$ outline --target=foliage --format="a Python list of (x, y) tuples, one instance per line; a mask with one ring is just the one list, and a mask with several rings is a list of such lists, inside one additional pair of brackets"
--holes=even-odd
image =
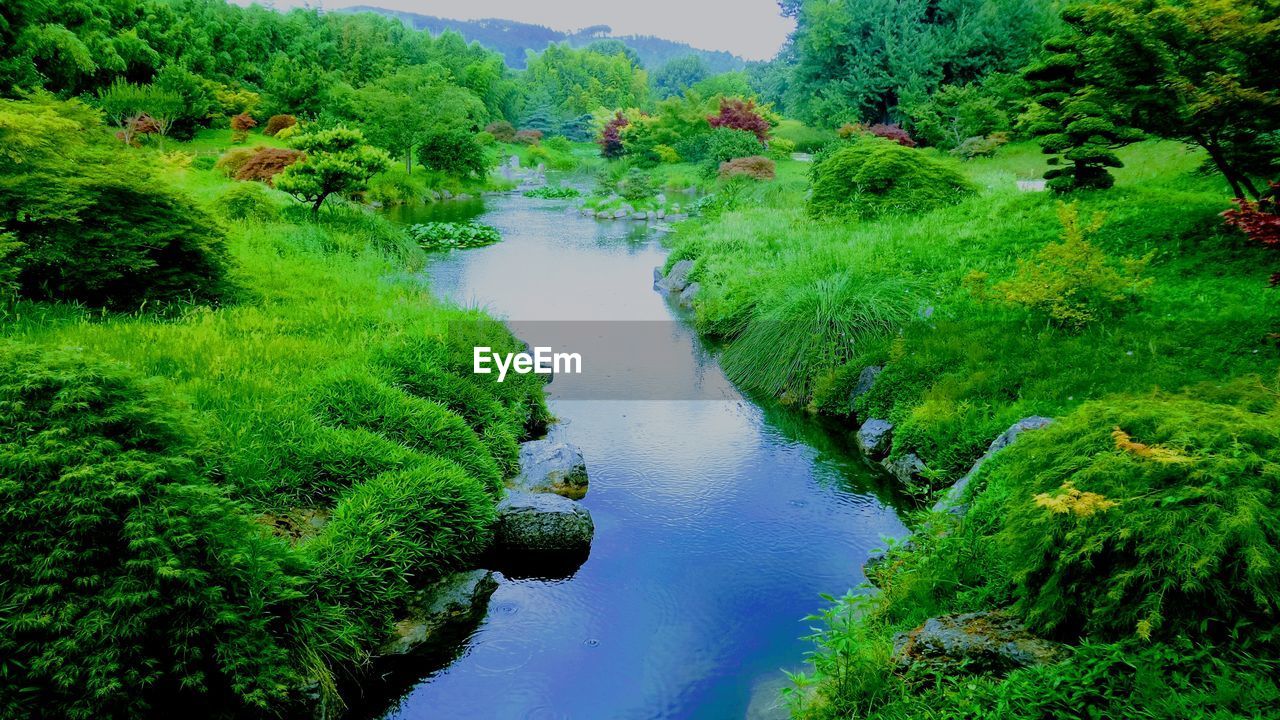
[(511, 123), (505, 120), (501, 120), (490, 123), (485, 126), (484, 130), (492, 135), (498, 142), (511, 142), (515, 140), (516, 129)]
[(479, 247), (499, 242), (502, 238), (500, 232), (494, 227), (474, 222), (432, 222), (410, 226), (408, 233), (426, 249), (457, 249)]
[(283, 129), (296, 126), (298, 124), (297, 120), (294, 116), (285, 114), (272, 115), (268, 120), (268, 123), (263, 132), (265, 136), (275, 136)]
[(712, 128), (724, 128), (752, 132), (762, 144), (767, 143), (770, 126), (769, 122), (757, 112), (754, 101), (737, 98), (721, 98), (718, 113), (707, 117), (707, 121)]
[(1270, 626), (1278, 610), (1272, 589), (1280, 579), (1277, 552), (1280, 524), (1274, 511), (1276, 458), (1280, 450), (1276, 397), (1255, 384), (1243, 404), (1167, 395), (1113, 398), (1088, 403), (1043, 431), (1032, 434), (984, 476), (988, 487), (973, 510), (982, 517), (1005, 519), (990, 540), (998, 544), (1013, 582), (1017, 609), (1039, 630), (1069, 636), (1082, 631), (1101, 639), (1171, 637), (1184, 633), (1223, 638), (1247, 625)]
[(1151, 257), (1123, 261), (1119, 270), (1102, 250), (1088, 240), (1102, 225), (1103, 218), (1099, 213), (1087, 222), (1080, 219), (1077, 205), (1059, 204), (1059, 217), (1062, 224), (1062, 242), (1048, 244), (1029, 260), (1020, 260), (1015, 277), (994, 285), (995, 294), (1004, 302), (1038, 311), (1056, 325), (1077, 329), (1108, 316), (1113, 316), (1142, 296), (1153, 282), (1140, 276)]
[(109, 121), (117, 125), (119, 138), (127, 145), (135, 145), (141, 135), (156, 133), (162, 136), (167, 135), (182, 108), (182, 98), (175, 93), (161, 89), (153, 85), (141, 86), (118, 80), (100, 92), (97, 97), (97, 104)]
[(276, 187), (290, 194), (300, 201), (310, 203), (312, 215), (317, 215), (321, 206), (329, 196), (335, 193), (346, 193), (362, 190), (373, 175), (389, 168), (390, 160), (383, 152), (364, 144), (362, 134), (358, 131), (340, 127), (303, 134), (291, 138), (291, 145), (306, 154), (306, 160), (288, 166), (276, 179)]
[(621, 156), (625, 150), (621, 136), (622, 130), (630, 124), (629, 120), (621, 111), (617, 111), (614, 117), (605, 123), (597, 140), (600, 150), (601, 156), (607, 158), (616, 158)]
[(257, 122), (252, 116), (247, 113), (240, 113), (230, 118), (230, 125), (233, 130), (232, 141), (237, 143), (246, 140), (251, 129), (257, 126)]
[(241, 169), (261, 150), (266, 148), (259, 146), (254, 148), (234, 147), (229, 149), (217, 158), (214, 167), (227, 177), (234, 179)]
[(17, 717), (35, 705), (62, 717), (138, 716), (182, 711), (195, 701), (229, 703), (264, 711), (278, 706), (298, 679), (283, 642), (286, 618), (303, 597), (299, 563), (280, 542), (270, 539), (205, 477), (187, 420), (160, 401), (157, 391), (117, 364), (90, 359), (74, 351), (42, 351), (9, 343), (0, 348), (0, 468), (0, 513), (7, 528), (0, 546), (0, 566), (7, 580), (0, 591), (0, 664), (7, 679), (0, 693), (0, 713)]
[(481, 552), (488, 544), (495, 514), (493, 502), (483, 486), (452, 462), (434, 458), (411, 469), (381, 474), (359, 484), (340, 497), (322, 534), (306, 547), (308, 554), (315, 558), (319, 582), (327, 597), (363, 611), (361, 616), (382, 635), (392, 625), (397, 610), (402, 612), (414, 587), (458, 568)]
[(1007, 133), (997, 132), (985, 137), (981, 136), (970, 137), (965, 139), (957, 146), (949, 153), (965, 160), (971, 160), (977, 158), (989, 158), (994, 156), (997, 151), (1009, 141)]
[(218, 213), (229, 219), (236, 220), (254, 219), (264, 221), (277, 219), (279, 213), (268, 192), (260, 183), (238, 183), (229, 187), (219, 195), (215, 202), (214, 206)]
[(976, 81), (991, 73), (1014, 71), (1026, 63), (1052, 23), (1054, 4), (1046, 2), (1023, 3), (1010, 0), (960, 0), (940, 5), (926, 0), (873, 0), (857, 3), (798, 3), (793, 41), (796, 62), (786, 96), (786, 104), (800, 119), (820, 127), (845, 122), (889, 122), (902, 114), (898, 104), (905, 99), (915, 103), (945, 85)]
[(1107, 102), (1094, 87), (1087, 85), (1083, 72), (1084, 61), (1078, 44), (1068, 38), (1055, 38), (1045, 43), (1046, 57), (1025, 69), (1024, 76), (1032, 86), (1035, 104), (1028, 111), (1027, 130), (1038, 139), (1044, 152), (1055, 156), (1048, 161), (1053, 168), (1044, 174), (1050, 188), (1059, 193), (1082, 189), (1106, 189), (1113, 185), (1114, 179), (1107, 169), (1123, 167), (1114, 150), (1138, 139), (1140, 135), (1121, 124), (1123, 108)]
[(958, 201), (973, 189), (962, 176), (950, 167), (922, 153), (885, 139), (864, 137), (815, 159), (811, 172), (813, 191), (808, 203), (809, 213), (814, 216), (834, 216), (847, 215), (870, 218), (889, 213), (919, 213)]
[(654, 196), (659, 191), (652, 175), (638, 168), (630, 168), (614, 186), (617, 192), (623, 199), (634, 202), (646, 199)]
[[(592, 112), (601, 107), (636, 107), (643, 104), (647, 96), (647, 75), (624, 54), (604, 54), (587, 49), (576, 50), (563, 43), (549, 45), (543, 52), (529, 56), (523, 77), (525, 103), (527, 107), (547, 106), (560, 120)], [(521, 124), (526, 128), (532, 127), (527, 120)]]
[(876, 123), (867, 128), (866, 132), (871, 135), (889, 140), (905, 147), (912, 148), (917, 144), (906, 131), (896, 124), (890, 124)]
[[(1235, 198), (1235, 208), (1222, 213), (1228, 225), (1241, 231), (1251, 240), (1264, 246), (1280, 250), (1280, 183), (1271, 183), (1268, 191), (1257, 203)], [(1271, 277), (1271, 285), (1280, 285), (1280, 272)]]
[(795, 150), (799, 152), (812, 153), (836, 139), (834, 133), (806, 126), (798, 121), (784, 118), (773, 131), (774, 141), (780, 140), (787, 140), (795, 144)]
[(555, 186), (548, 185), (524, 191), (523, 195), (526, 197), (544, 199), (569, 199), (578, 197), (582, 194), (578, 189), (568, 186)]
[(725, 179), (737, 177), (743, 177), (755, 180), (773, 180), (776, 173), (776, 165), (774, 161), (766, 157), (760, 156), (750, 156), (734, 159), (720, 164), (718, 173), (720, 178)]
[(1264, 141), (1267, 135), (1280, 129), (1280, 89), (1268, 64), (1257, 60), (1280, 55), (1280, 12), (1273, 3), (1260, 0), (1233, 3), (1225, 0), (1191, 3), (1174, 0), (1110, 0), (1064, 12), (1080, 61), (1080, 71), (1099, 94), (1098, 104), (1126, 109), (1131, 124), (1155, 136), (1182, 140), (1202, 147), (1230, 185), (1236, 197), (1258, 199), (1265, 189), (1255, 178), (1270, 179), (1280, 167), (1280, 149)]
[(720, 164), (737, 158), (763, 155), (764, 147), (755, 134), (747, 131), (728, 128), (717, 128), (707, 135), (701, 154), (702, 163), (713, 173), (718, 171)]
[(650, 80), (655, 97), (659, 100), (681, 95), (696, 84), (710, 76), (711, 72), (705, 60), (697, 54), (689, 54), (671, 59), (652, 73)]
[(981, 82), (972, 82), (960, 85), (944, 85), (931, 95), (904, 104), (903, 110), (909, 118), (912, 133), (932, 146), (948, 149), (957, 148), (968, 138), (1013, 130), (1012, 118), (1028, 91), (1019, 75), (997, 73), (988, 76)]
[(305, 159), (303, 153), (297, 150), (286, 148), (259, 147), (254, 150), (252, 155), (239, 167), (235, 174), (235, 179), (242, 181), (257, 181), (272, 185), (275, 177), (286, 168)]
[(423, 136), (418, 147), (418, 156), (421, 163), (428, 168), (456, 178), (486, 177), (488, 172), (488, 160), (484, 149), (478, 141), (474, 133), (459, 129), (430, 131)]
[(541, 130), (531, 129), (523, 129), (516, 132), (514, 137), (514, 141), (521, 144), (532, 145), (537, 145), (542, 141), (543, 133)]

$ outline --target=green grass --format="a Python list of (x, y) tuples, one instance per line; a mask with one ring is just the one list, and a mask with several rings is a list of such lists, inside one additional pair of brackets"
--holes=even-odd
[[(249, 517), (274, 530), (307, 603), (291, 610), (287, 637), (276, 638), (287, 650), (288, 675), (333, 688), (332, 676), (359, 668), (363, 655), (384, 640), (412, 587), (465, 562), (481, 547), (503, 479), (517, 472), (516, 443), (548, 421), (540, 379), (496, 384), (469, 373), (469, 349), (475, 340), (513, 352), (520, 347), (504, 328), (478, 311), (446, 305), (433, 297), (417, 272), (426, 257), (401, 229), (361, 206), (337, 201), (312, 222), (303, 206), (282, 193), (268, 189), (240, 203), (264, 204), (270, 211), (224, 216), (234, 293), (222, 306), (193, 305), (116, 315), (67, 304), (20, 302), (5, 310), (0, 339), (117, 361), (147, 380), (157, 401), (184, 417), (185, 440), (200, 460), (201, 472)], [(216, 172), (177, 164), (164, 170), (164, 180), (216, 214), (227, 209), (223, 199), (236, 184)], [(188, 144), (170, 142), (167, 151), (219, 151), (224, 133), (210, 131)], [(298, 515), (333, 519), (320, 531), (290, 521)], [(260, 526), (238, 515), (226, 518), (226, 533)]]

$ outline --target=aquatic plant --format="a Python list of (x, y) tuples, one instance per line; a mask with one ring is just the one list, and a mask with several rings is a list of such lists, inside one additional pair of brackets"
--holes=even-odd
[(475, 222), (430, 222), (410, 226), (408, 230), (409, 235), (427, 249), (458, 249), (479, 247), (499, 242), (502, 238), (500, 233), (495, 227)]

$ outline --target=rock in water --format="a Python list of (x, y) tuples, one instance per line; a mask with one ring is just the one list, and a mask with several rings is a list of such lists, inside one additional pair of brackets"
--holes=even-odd
[(498, 586), (492, 572), (485, 570), (475, 570), (449, 575), (430, 587), (418, 592), (410, 602), (410, 615), (395, 624), (395, 637), (382, 646), (379, 655), (407, 655), (422, 650), (433, 650), (438, 642), (443, 641), (442, 635), (467, 623), (476, 623), (483, 618), (490, 597)]
[(505, 554), (534, 553), (587, 553), (594, 534), (594, 524), (589, 511), (578, 503), (555, 494), (512, 491), (499, 503), (495, 533), (496, 551)]
[(923, 478), (923, 474), (927, 467), (921, 459), (914, 453), (909, 453), (893, 460), (887, 460), (882, 463), (887, 470), (904, 484), (913, 485)]
[(872, 418), (867, 420), (856, 433), (857, 444), (863, 453), (874, 458), (882, 457), (889, 451), (892, 440), (893, 424), (885, 420)]
[(688, 286), (688, 275), (693, 267), (693, 261), (686, 259), (677, 262), (673, 265), (671, 271), (661, 280), (657, 284), (658, 289), (670, 292), (681, 292)]
[(534, 493), (545, 492), (553, 493), (575, 500), (583, 497), (588, 489), (588, 476), (584, 458), (580, 449), (572, 444), (550, 440), (538, 440), (521, 443), (519, 452), (520, 474), (509, 482), (509, 486), (518, 491)]
[(680, 294), (678, 301), (679, 306), (686, 309), (692, 309), (695, 300), (701, 288), (699, 282), (693, 282), (688, 284)]
[(1016, 668), (1057, 662), (1067, 655), (1067, 646), (1032, 635), (1019, 620), (1001, 611), (990, 611), (930, 618), (917, 628), (897, 636), (894, 643), (894, 657), (899, 667), (904, 669), (916, 664), (925, 664), (929, 669), (951, 672), (1004, 672)]

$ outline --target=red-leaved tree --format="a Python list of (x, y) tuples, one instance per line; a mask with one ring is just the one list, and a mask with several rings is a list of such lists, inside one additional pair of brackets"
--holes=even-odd
[(762, 143), (767, 143), (770, 126), (767, 120), (758, 113), (753, 100), (745, 100), (734, 98), (721, 98), (718, 115), (708, 116), (707, 120), (713, 128), (727, 128), (746, 131), (754, 133)]
[(620, 157), (625, 153), (621, 137), (621, 130), (629, 124), (629, 120), (623, 115), (621, 111), (617, 111), (614, 118), (608, 121), (603, 128), (598, 141), (601, 151), (601, 156), (607, 158), (615, 158)]
[(243, 181), (258, 181), (270, 185), (274, 185), (274, 178), (288, 166), (303, 159), (305, 155), (297, 149), (262, 147), (255, 150), (253, 155), (238, 169), (235, 175), (235, 179)]
[(878, 123), (869, 127), (866, 131), (873, 135), (894, 141), (906, 147), (916, 147), (917, 144), (903, 128), (896, 124), (888, 124)]
[[(1236, 207), (1222, 213), (1227, 225), (1239, 229), (1254, 241), (1276, 250), (1280, 250), (1280, 183), (1273, 182), (1257, 202), (1237, 198), (1232, 201)], [(1272, 286), (1280, 286), (1280, 273), (1275, 273), (1270, 278)]]

